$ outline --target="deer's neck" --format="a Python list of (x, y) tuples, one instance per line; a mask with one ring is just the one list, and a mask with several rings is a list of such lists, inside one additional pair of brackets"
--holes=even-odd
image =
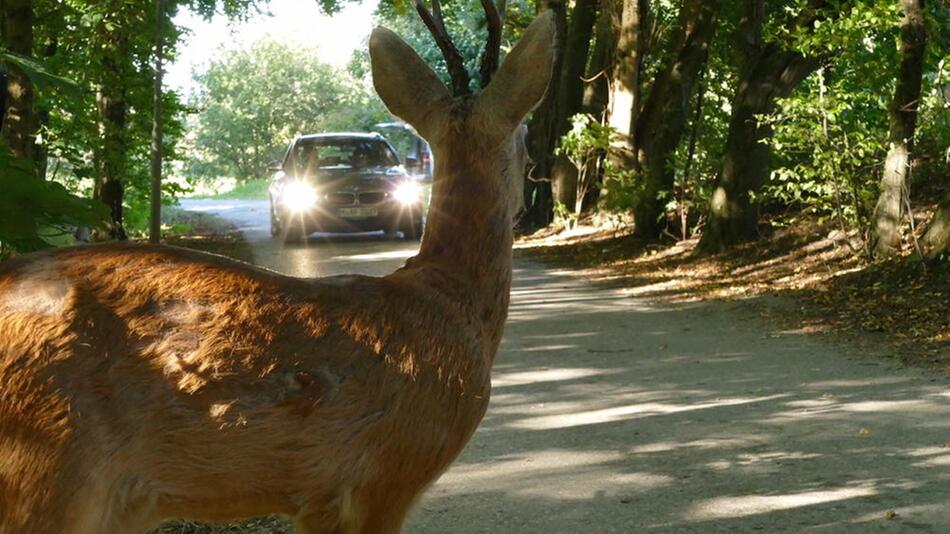
[(419, 254), (409, 262), (408, 266), (424, 267), (434, 284), (474, 316), (497, 346), (507, 314), (512, 274), (512, 223), (500, 176), (501, 166), (499, 159), (483, 153), (482, 158), (469, 157), (438, 159), (426, 228)]

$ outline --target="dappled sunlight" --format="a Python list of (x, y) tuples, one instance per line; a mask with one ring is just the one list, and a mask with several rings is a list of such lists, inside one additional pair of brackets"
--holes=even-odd
[(366, 262), (381, 261), (379, 260), (407, 259), (417, 254), (418, 250), (416, 249), (407, 249), (403, 250), (397, 250), (381, 252), (370, 254), (364, 254), (341, 256), (335, 256), (334, 259), (343, 260)]
[(494, 391), (488, 413), (469, 447), (423, 501), (423, 509), (446, 519), (440, 525), (457, 524), (461, 517), (510, 517), (503, 532), (590, 532), (610, 516), (626, 527), (611, 532), (801, 531), (823, 524), (829, 532), (859, 521), (883, 521), (885, 510), (901, 510), (899, 521), (937, 524), (950, 508), (950, 474), (946, 434), (950, 419), (950, 390), (945, 382), (913, 370), (889, 369), (886, 361), (867, 362), (865, 354), (852, 354), (809, 335), (770, 334), (744, 306), (709, 302), (658, 304), (611, 289), (597, 289), (553, 275), (516, 278), (510, 325), (495, 367)]
[(548, 369), (542, 370), (511, 373), (496, 373), (492, 379), (492, 385), (493, 389), (497, 389), (528, 384), (569, 380), (581, 378), (587, 378), (607, 374), (609, 371), (595, 369), (579, 368), (560, 368), (558, 369)]
[(454, 468), (439, 481), (448, 494), (467, 493), (467, 488), (477, 487), (482, 491), (502, 491), (516, 495), (564, 500), (580, 500), (593, 498), (599, 494), (640, 493), (674, 483), (673, 477), (645, 472), (625, 472), (616, 468), (616, 464), (623, 461), (624, 455), (615, 451), (575, 451), (567, 449), (551, 449), (533, 452), (528, 456), (513, 456), (498, 458), (489, 463), (472, 465), (464, 465)]
[(627, 450), (632, 454), (652, 454), (665, 453), (683, 449), (709, 449), (747, 446), (759, 443), (755, 440), (751, 440), (746, 437), (740, 438), (711, 438), (694, 440), (686, 442), (668, 441), (657, 442), (635, 446)]
[(577, 348), (577, 345), (555, 344), (553, 345), (545, 345), (530, 347), (519, 349), (522, 352), (548, 352), (565, 350)]
[(846, 388), (863, 388), (875, 386), (885, 386), (902, 384), (911, 381), (908, 377), (896, 376), (882, 376), (873, 378), (855, 379), (824, 380), (812, 382), (808, 385), (809, 389), (816, 390), (826, 390)]
[(640, 403), (611, 408), (570, 413), (565, 413), (529, 418), (510, 424), (510, 427), (527, 430), (545, 430), (597, 424), (628, 419), (647, 417), (746, 404), (764, 402), (784, 397), (786, 395), (774, 395), (769, 397), (755, 398), (741, 398), (725, 399), (713, 402), (690, 404), (652, 403)]
[(556, 334), (534, 335), (523, 336), (523, 339), (542, 339), (546, 340), (559, 339), (570, 339), (577, 338), (596, 337), (600, 335), (599, 332), (568, 332), (570, 333)]
[(773, 472), (782, 469), (782, 465), (795, 461), (801, 461), (819, 458), (823, 455), (816, 453), (790, 452), (784, 451), (777, 451), (775, 452), (753, 453), (745, 453), (739, 454), (731, 459), (722, 459), (713, 461), (706, 464), (710, 469), (723, 471), (732, 469), (743, 468), (749, 468)]
[(687, 513), (687, 518), (691, 520), (703, 520), (742, 517), (808, 506), (813, 506), (843, 500), (871, 496), (877, 493), (874, 487), (868, 486), (858, 486), (827, 490), (820, 490), (798, 493), (775, 495), (726, 496), (708, 499), (693, 505)]

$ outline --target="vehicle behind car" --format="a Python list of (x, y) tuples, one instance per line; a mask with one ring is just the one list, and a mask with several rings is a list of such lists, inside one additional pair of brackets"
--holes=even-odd
[(269, 187), (272, 236), (288, 241), (297, 241), (314, 232), (360, 232), (381, 230), (390, 235), (402, 234), (405, 239), (420, 239), (424, 228), (423, 195), (419, 177), (411, 176), (400, 162), (392, 145), (379, 133), (327, 133), (323, 134), (299, 136), (292, 141), (283, 159), (275, 166)]
[(433, 175), (434, 163), (430, 146), (412, 127), (405, 123), (399, 122), (374, 124), (372, 129), (384, 135), (392, 144), (402, 158), (403, 164), (409, 174), (421, 180), (431, 180)]

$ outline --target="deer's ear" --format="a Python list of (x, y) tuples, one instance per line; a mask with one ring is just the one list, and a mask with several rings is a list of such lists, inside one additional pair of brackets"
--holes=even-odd
[(552, 74), (555, 46), (555, 25), (552, 10), (547, 10), (536, 18), (526, 31), (521, 39), (507, 57), (479, 98), (478, 105), (480, 110), (502, 120), (506, 129), (505, 134), (509, 133), (544, 97)]
[(393, 114), (416, 128), (424, 136), (432, 131), (434, 117), (432, 112), (446, 107), (451, 98), (450, 93), (434, 71), (427, 65), (409, 45), (393, 32), (383, 27), (376, 27), (372, 33), (369, 43), (374, 87), (384, 103)]

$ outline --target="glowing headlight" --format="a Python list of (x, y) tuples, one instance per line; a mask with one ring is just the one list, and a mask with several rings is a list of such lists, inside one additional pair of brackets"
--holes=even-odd
[(415, 182), (403, 182), (397, 186), (393, 193), (393, 197), (401, 204), (412, 204), (418, 202), (420, 195), (420, 188)]
[(318, 194), (314, 187), (305, 182), (299, 181), (293, 181), (286, 184), (282, 193), (282, 200), (284, 205), (290, 210), (294, 212), (304, 211), (311, 208), (318, 200)]

